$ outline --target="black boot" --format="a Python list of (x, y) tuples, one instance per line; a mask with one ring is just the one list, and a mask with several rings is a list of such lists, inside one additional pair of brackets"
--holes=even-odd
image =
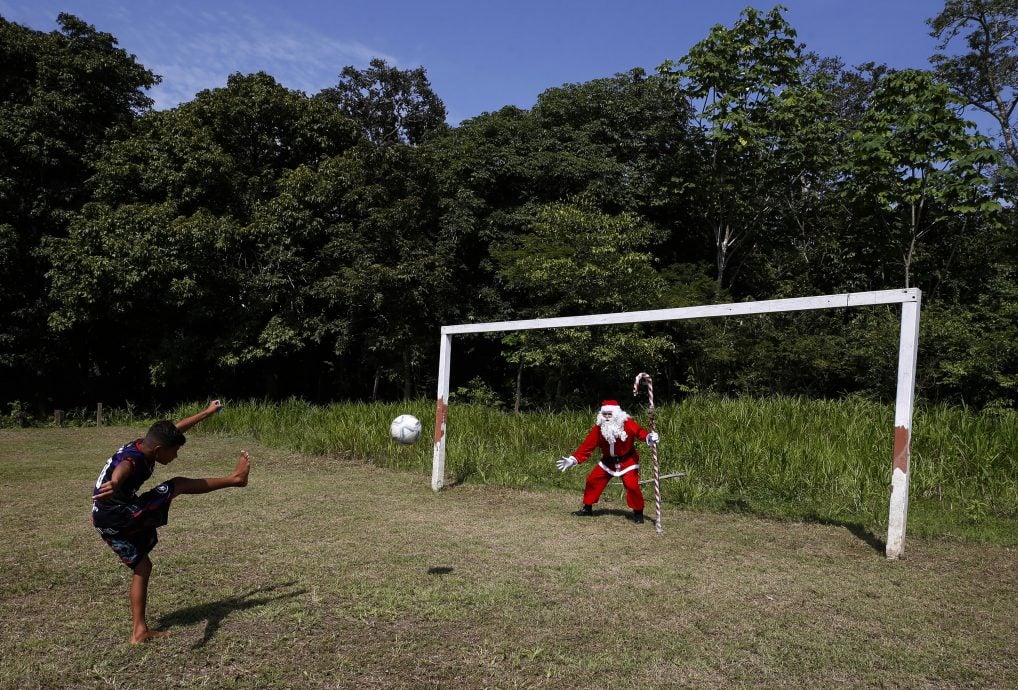
[(573, 512), (572, 515), (577, 516), (584, 517), (588, 517), (592, 516), (592, 505), (584, 504), (581, 509)]
[(636, 511), (634, 509), (633, 515), (633, 519), (634, 523), (639, 524), (644, 524), (644, 516), (642, 510)]

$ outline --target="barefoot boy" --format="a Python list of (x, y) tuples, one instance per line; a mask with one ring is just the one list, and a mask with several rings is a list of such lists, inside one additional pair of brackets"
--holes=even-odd
[(168, 420), (159, 421), (152, 425), (144, 438), (127, 443), (108, 460), (99, 475), (93, 491), (92, 522), (101, 537), (134, 572), (130, 589), (130, 599), (133, 627), (130, 643), (136, 644), (168, 634), (149, 630), (145, 618), (148, 580), (153, 567), (147, 553), (157, 544), (157, 528), (167, 524), (169, 507), (172, 500), (182, 494), (199, 494), (225, 488), (246, 486), (250, 469), (249, 453), (242, 450), (233, 474), (224, 477), (200, 479), (173, 477), (138, 496), (137, 491), (152, 474), (156, 462), (164, 465), (173, 461), (186, 440), (183, 433), (223, 408), (219, 400), (215, 400), (204, 410), (175, 424)]

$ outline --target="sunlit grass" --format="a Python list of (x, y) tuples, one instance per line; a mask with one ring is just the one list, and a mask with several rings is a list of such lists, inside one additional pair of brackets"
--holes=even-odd
[[(325, 437), (300, 441), (330, 444), (329, 415), (358, 420), (336, 428), (386, 455), (385, 462), (411, 465), (424, 471), (387, 470), (341, 455), (308, 455), (259, 443), (246, 433), (224, 434), (224, 426), (244, 420), (242, 404), (201, 425), (172, 465), (158, 467), (148, 486), (172, 476), (218, 476), (231, 469), (241, 448), (251, 451), (253, 472), (248, 487), (177, 498), (154, 551), (147, 611), (150, 625), (171, 635), (142, 647), (130, 647), (129, 574), (87, 521), (92, 482), (110, 452), (145, 429), (144, 421), (116, 427), (0, 429), (0, 486), (5, 491), (0, 533), (0, 688), (578, 688), (596, 682), (609, 688), (746, 687), (1014, 687), (1017, 603), (1013, 547), (909, 537), (903, 559), (888, 561), (874, 538), (854, 528), (666, 507), (663, 533), (619, 515), (625, 504), (616, 490), (605, 492), (605, 512), (589, 520), (571, 517), (583, 472), (557, 473), (538, 450), (529, 481), (559, 480), (569, 490), (504, 488), (479, 484), (477, 471), (451, 490), (434, 493), (428, 485), (429, 442), (391, 449), (384, 437), (392, 408), (329, 410), (295, 403), (284, 406), (299, 434), (301, 419)], [(455, 431), (459, 472), (474, 440), (505, 452), (509, 446), (528, 452), (528, 430), (571, 437), (543, 439), (548, 451), (576, 437), (590, 416), (528, 415), (526, 420), (455, 407), (458, 430), (471, 420), (493, 424), (489, 430)], [(258, 405), (267, 435), (288, 443), (271, 405)], [(519, 482), (528, 471), (514, 472), (504, 457), (478, 466)], [(684, 423), (703, 423), (688, 412)]]

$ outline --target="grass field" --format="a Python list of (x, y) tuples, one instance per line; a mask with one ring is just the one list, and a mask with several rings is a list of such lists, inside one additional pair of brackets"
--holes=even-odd
[[(88, 524), (90, 487), (106, 456), (145, 428), (129, 427), (0, 430), (0, 622), (0, 688), (281, 688), (545, 688), (802, 687), (1018, 687), (1018, 576), (1014, 547), (908, 536), (903, 561), (886, 561), (877, 535), (870, 529), (666, 508), (664, 535), (625, 520), (619, 489), (608, 488), (596, 518), (583, 520), (567, 515), (577, 504), (582, 474), (569, 475), (565, 485), (528, 489), (463, 482), (435, 495), (422, 469), (388, 469), (358, 461), (355, 455), (315, 456), (270, 445), (268, 435), (193, 435), (173, 466), (158, 468), (154, 479), (227, 473), (242, 447), (252, 452), (253, 468), (249, 487), (177, 499), (155, 550), (149, 601), (149, 624), (171, 632), (168, 638), (131, 648), (127, 590), (129, 575)], [(391, 454), (427, 452), (426, 443)]]
[[(662, 436), (661, 473), (687, 472), (682, 480), (662, 483), (662, 497), (668, 504), (715, 512), (742, 512), (769, 517), (837, 523), (886, 535), (893, 435), (893, 407), (854, 397), (837, 401), (779, 398), (763, 400), (696, 397), (658, 408), (657, 427)], [(979, 413), (950, 407), (919, 407), (914, 418), (908, 532), (913, 535), (938, 536), (1018, 547), (1018, 413), (1010, 409)], [(293, 400), (279, 403), (231, 403), (228, 413), (209, 420), (203, 431), (252, 436), (270, 446), (316, 455), (326, 454), (366, 460), (380, 467), (430, 473), (434, 401), (421, 400), (402, 404), (341, 404), (317, 406)], [(576, 487), (582, 485), (583, 467), (563, 475), (554, 470), (553, 460), (574, 450), (593, 420), (592, 411), (533, 412), (514, 416), (482, 405), (454, 405), (450, 407), (446, 480), (454, 484), (482, 484), (523, 489)], [(394, 447), (383, 432), (395, 414), (410, 411), (424, 420), (425, 442), (411, 448)], [(630, 411), (646, 425), (646, 412), (634, 404)], [(175, 419), (190, 413), (194, 406), (174, 411)], [(651, 458), (644, 448), (643, 465)]]

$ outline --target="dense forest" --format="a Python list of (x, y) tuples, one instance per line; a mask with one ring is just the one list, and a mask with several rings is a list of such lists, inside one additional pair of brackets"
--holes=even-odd
[[(923, 290), (917, 394), (926, 401), (1011, 408), (1018, 399), (1018, 253), (1015, 215), (1018, 0), (949, 0), (927, 24), (939, 47), (927, 71), (845, 63), (802, 46), (780, 8), (749, 9), (652, 73), (638, 69), (545, 90), (530, 109), (506, 107), (451, 126), (423, 67), (403, 70), (376, 59), (364, 68), (342, 67), (335, 85), (312, 95), (286, 88), (267, 73), (240, 74), (170, 110), (154, 110), (146, 91), (161, 79), (86, 20), (61, 13), (56, 31), (41, 32), (0, 18), (0, 405), (35, 414), (97, 402), (150, 406), (207, 396), (268, 399), (387, 400), (434, 395), (441, 325), (584, 314), (911, 287)], [(515, 408), (568, 405), (622, 393), (636, 371), (651, 371), (664, 399), (701, 391), (725, 395), (894, 396), (899, 306), (593, 329), (563, 329), (457, 338), (452, 387), (459, 399)]]

